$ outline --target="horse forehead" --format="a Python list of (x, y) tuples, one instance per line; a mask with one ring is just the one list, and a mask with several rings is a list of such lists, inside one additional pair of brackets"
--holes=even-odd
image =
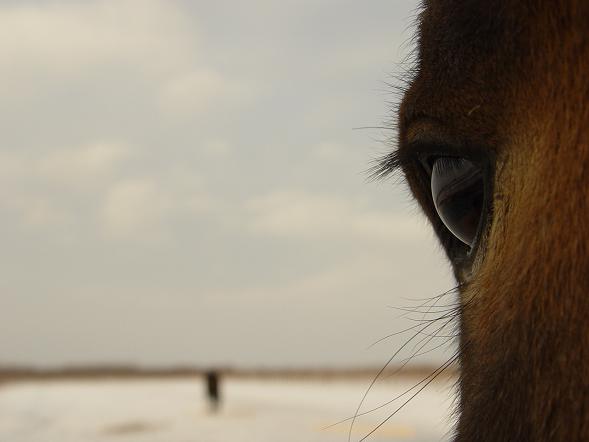
[[(496, 110), (503, 105), (506, 84), (514, 72), (514, 41), (517, 37), (517, 26), (513, 25), (515, 12), (508, 7), (508, 1), (491, 0), (487, 3), (478, 1), (435, 0), (426, 2), (419, 17), (418, 44), (416, 56), (418, 65), (401, 107), (401, 121), (408, 121), (420, 115), (458, 124), (464, 128), (464, 123), (472, 124), (475, 119), (486, 113), (485, 124), (489, 126), (490, 118), (498, 114)], [(493, 7), (503, 10), (503, 14), (490, 13)]]
[(546, 75), (557, 76), (559, 60), (554, 60), (558, 50), (550, 52), (550, 48), (560, 48), (564, 40), (571, 39), (571, 29), (586, 33), (584, 20), (589, 18), (589, 3), (582, 0), (556, 0), (552, 2), (540, 2), (528, 0), (426, 0), (419, 16), (418, 28), (417, 67), (401, 107), (401, 126), (420, 116), (430, 117), (469, 132), (468, 136), (492, 137), (496, 133), (501, 119), (509, 118), (508, 110), (515, 111), (517, 96), (522, 97), (520, 90), (532, 83), (543, 84)]
[(521, 14), (525, 12), (524, 2), (511, 0), (490, 0), (484, 1), (478, 0), (429, 0), (424, 2), (422, 11), (419, 16), (419, 27), (420, 43), (430, 46), (434, 53), (439, 52), (456, 52), (461, 50), (474, 48), (481, 52), (486, 52), (505, 42), (507, 35), (517, 33), (517, 29), (514, 25), (518, 23), (522, 24)]

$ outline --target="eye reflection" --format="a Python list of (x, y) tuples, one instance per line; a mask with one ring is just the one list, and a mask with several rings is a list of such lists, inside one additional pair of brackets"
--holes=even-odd
[(481, 169), (470, 161), (463, 158), (449, 157), (440, 157), (434, 163), (431, 176), (431, 188), (434, 205), (441, 220), (454, 236), (467, 245), (472, 246), (476, 236), (482, 214), (484, 199), (484, 181)]

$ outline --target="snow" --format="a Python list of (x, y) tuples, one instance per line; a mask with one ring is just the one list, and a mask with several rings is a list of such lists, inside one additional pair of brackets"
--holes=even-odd
[[(0, 441), (23, 442), (221, 442), (229, 441), (282, 442), (344, 442), (348, 440), (349, 423), (324, 428), (354, 414), (370, 380), (270, 380), (226, 379), (222, 385), (223, 402), (218, 413), (213, 413), (206, 402), (203, 380), (196, 378), (170, 379), (94, 380), (79, 380), (13, 383), (0, 386)], [(433, 384), (417, 396), (367, 440), (375, 442), (394, 441), (411, 441), (418, 442), (447, 440), (451, 425), (449, 417), (452, 402), (451, 380)], [(391, 400), (416, 384), (418, 380), (381, 382), (369, 395), (364, 411)], [(358, 441), (411, 396), (413, 392), (377, 411), (360, 417), (355, 424), (352, 440)]]

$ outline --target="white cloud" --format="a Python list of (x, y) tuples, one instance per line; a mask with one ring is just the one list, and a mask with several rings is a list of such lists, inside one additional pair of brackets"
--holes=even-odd
[(105, 178), (112, 174), (117, 166), (123, 162), (132, 153), (128, 146), (120, 143), (104, 142), (95, 142), (75, 148), (59, 148), (40, 153), (26, 150), (20, 151), (8, 151), (0, 152), (0, 177), (4, 180), (32, 182), (30, 181), (41, 181), (47, 184), (65, 184), (77, 187), (82, 186), (99, 178)]
[(19, 208), (22, 217), (22, 221), (26, 227), (36, 230), (42, 229), (53, 228), (61, 229), (62, 233), (64, 228), (71, 227), (74, 221), (70, 212), (59, 207), (52, 201), (49, 198), (36, 196), (26, 200), (22, 200)]
[(4, 223), (13, 222), (21, 229), (52, 232), (54, 237), (71, 237), (76, 226), (91, 223), (98, 194), (119, 174), (118, 168), (123, 166), (131, 153), (131, 149), (123, 143), (95, 142), (75, 148), (60, 148), (41, 151), (27, 149), (0, 152), (0, 209), (5, 212)]
[(253, 232), (264, 235), (306, 238), (328, 238), (351, 239), (355, 238), (396, 241), (403, 240), (412, 240), (429, 235), (425, 222), (420, 222), (413, 216), (379, 210), (371, 208), (361, 201), (357, 201), (337, 195), (323, 195), (292, 191), (276, 191), (267, 195), (250, 200), (246, 205), (252, 215), (250, 227)]
[[(241, 297), (245, 296), (249, 298), (270, 299), (277, 299), (279, 303), (294, 299), (300, 300), (304, 299), (313, 300), (315, 305), (320, 304), (323, 299), (328, 306), (337, 298), (348, 298), (352, 295), (363, 293), (367, 288), (388, 292), (385, 288), (395, 285), (401, 292), (408, 287), (400, 287), (398, 279), (401, 274), (407, 276), (408, 272), (417, 273), (421, 271), (418, 267), (404, 268), (400, 265), (398, 256), (392, 259), (385, 254), (377, 254), (370, 252), (342, 258), (341, 262), (332, 263), (326, 268), (322, 268), (308, 274), (301, 278), (275, 286), (264, 286), (239, 289), (230, 293), (230, 298)], [(414, 259), (411, 253), (407, 253), (408, 259)], [(423, 247), (423, 243), (418, 245)]]
[[(399, 332), (415, 324), (412, 320), (398, 317), (405, 313), (388, 307), (416, 306), (423, 302), (408, 300), (431, 297), (448, 289), (452, 284), (448, 267), (438, 256), (432, 254), (429, 240), (410, 244), (403, 244), (402, 253), (389, 253), (368, 252), (342, 257), (340, 263), (330, 264), (300, 278), (274, 285), (262, 283), (258, 286), (208, 292), (199, 307), (192, 309), (192, 318), (187, 314), (186, 322), (195, 321), (195, 313), (199, 323), (208, 325), (208, 336), (214, 335), (229, 348), (235, 341), (248, 342), (248, 351), (255, 352), (272, 336), (272, 343), (280, 353), (281, 348), (300, 348), (310, 338), (313, 344), (307, 350), (320, 360), (327, 356), (324, 352), (327, 345), (332, 353), (340, 352), (346, 364), (358, 364), (360, 360), (373, 358), (373, 363), (380, 364), (391, 356), (390, 349), (397, 350), (411, 335), (393, 336), (383, 344), (385, 355), (363, 351), (378, 339), (392, 333)], [(220, 312), (224, 320), (211, 320), (209, 312)], [(412, 353), (411, 345), (396, 360), (402, 360)], [(229, 331), (226, 323), (229, 315), (232, 326)], [(423, 349), (434, 348), (440, 341)], [(445, 302), (450, 302), (452, 295), (448, 295)], [(290, 359), (285, 353), (280, 359)], [(417, 314), (410, 318), (420, 318)], [(241, 351), (237, 345), (235, 351)]]
[(106, 143), (95, 143), (76, 149), (67, 149), (55, 151), (51, 153), (47, 156), (38, 160), (37, 168), (40, 176), (45, 176), (52, 180), (79, 182), (112, 173), (115, 167), (128, 157), (130, 151), (128, 147), (120, 144)]
[(17, 4), (0, 8), (0, 51), (3, 55), (0, 64), (12, 70), (26, 67), (56, 72), (73, 71), (114, 62), (123, 62), (131, 65), (140, 63), (142, 68), (149, 67), (156, 71), (166, 70), (184, 63), (182, 55), (194, 50), (194, 33), (179, 10), (170, 2), (151, 0), (124, 0), (35, 4)]
[(344, 148), (340, 145), (336, 143), (330, 142), (323, 142), (318, 144), (313, 148), (312, 153), (315, 158), (322, 160), (334, 160), (340, 158), (347, 153)]
[[(359, 314), (370, 296), (379, 307), (408, 286), (437, 285), (430, 270), (441, 266), (424, 258), (432, 246), (424, 223), (390, 209), (401, 205), (402, 197), (361, 183), (361, 173), (370, 156), (360, 147), (370, 143), (370, 133), (349, 128), (380, 121), (383, 110), (379, 79), (394, 37), (395, 21), (387, 20), (375, 35), (370, 7), (337, 8), (338, 15), (325, 38), (324, 18), (332, 16), (335, 0), (322, 1), (202, 2), (156, 0), (15, 0), (0, 3), (0, 111), (3, 117), (0, 157), (0, 205), (2, 228), (7, 240), (4, 248), (5, 292), (16, 294), (5, 321), (13, 331), (8, 354), (30, 342), (31, 346), (17, 353), (26, 359), (69, 361), (102, 347), (106, 359), (110, 345), (129, 329), (142, 330), (130, 359), (147, 355), (162, 363), (188, 353), (169, 346), (187, 336), (227, 336), (215, 347), (239, 361), (268, 362), (267, 355), (316, 363), (316, 353), (306, 358), (300, 344), (328, 333), (347, 346), (354, 322), (367, 334), (366, 315)], [(66, 338), (87, 330), (97, 344), (44, 351), (75, 303), (77, 324), (68, 324)], [(271, 335), (278, 351), (255, 355), (236, 335), (258, 344)], [(144, 254), (139, 245), (153, 245), (167, 253)], [(216, 289), (225, 296), (212, 297), (203, 310), (201, 301)], [(49, 317), (41, 298), (49, 300), (55, 314)], [(22, 328), (22, 318), (32, 318), (36, 327)], [(270, 191), (277, 188), (297, 188), (303, 184), (306, 191)], [(146, 287), (162, 295), (145, 300)], [(193, 355), (205, 364), (211, 353)], [(175, 321), (158, 321), (162, 311)], [(114, 317), (122, 328), (111, 327)], [(358, 10), (368, 11), (359, 21)], [(326, 345), (316, 346), (324, 356)], [(78, 294), (93, 290), (85, 299)], [(349, 354), (347, 348), (332, 353)]]
[(233, 81), (210, 69), (202, 69), (184, 73), (171, 78), (163, 85), (160, 98), (162, 107), (167, 111), (175, 114), (179, 113), (204, 111), (209, 109), (213, 106), (218, 106), (228, 100), (234, 102), (246, 98), (250, 93), (237, 82)]
[(228, 155), (231, 151), (231, 147), (229, 142), (221, 138), (206, 140), (201, 147), (202, 151), (207, 155), (211, 157), (224, 157)]
[(164, 105), (194, 107), (202, 108), (206, 106), (207, 102), (222, 94), (226, 86), (225, 80), (217, 73), (212, 71), (203, 70), (193, 72), (171, 79), (164, 87), (162, 94)]
[(132, 237), (148, 235), (160, 231), (163, 217), (165, 213), (169, 208), (169, 203), (153, 181), (143, 179), (136, 180), (126, 180), (115, 185), (110, 189), (106, 196), (103, 213), (106, 232), (115, 237)]
[[(89, 116), (103, 108), (102, 95), (93, 96), (94, 90), (106, 90), (113, 103), (137, 103), (139, 98), (146, 101), (144, 106), (153, 106), (175, 118), (181, 115), (205, 110), (252, 97), (252, 88), (237, 77), (232, 78), (216, 69), (199, 46), (199, 30), (196, 22), (178, 3), (160, 0), (96, 0), (98, 1), (7, 5), (0, 6), (0, 71), (0, 97), (20, 102), (25, 98), (34, 101), (48, 93), (61, 95), (72, 88), (82, 89), (84, 98), (78, 106), (89, 108)], [(114, 113), (124, 112), (125, 105)]]
[(0, 209), (15, 216), (14, 221), (25, 228), (66, 233), (74, 225), (90, 230), (86, 234), (97, 235), (105, 234), (114, 239), (131, 239), (149, 242), (162, 239), (171, 233), (170, 224), (180, 217), (193, 218), (212, 210), (216, 204), (213, 199), (204, 189), (204, 184), (198, 175), (185, 166), (168, 167), (155, 171), (142, 170), (132, 173), (134, 160), (141, 158), (142, 151), (121, 143), (95, 142), (75, 148), (52, 149), (41, 153), (28, 150), (0, 152)]
[[(5, 151), (0, 151), (0, 179), (4, 182), (10, 182), (21, 177), (29, 175), (32, 165), (33, 159), (29, 158), (23, 152)], [(0, 187), (0, 193), (4, 190)]]
[(119, 240), (130, 240), (148, 243), (158, 243), (168, 241), (173, 234), (172, 223), (180, 217), (186, 216), (192, 218), (200, 216), (211, 211), (215, 204), (212, 197), (199, 188), (198, 179), (185, 175), (177, 175), (173, 173), (159, 178), (153, 177), (129, 178), (114, 183), (106, 193), (101, 211), (101, 222), (104, 234), (108, 237)]

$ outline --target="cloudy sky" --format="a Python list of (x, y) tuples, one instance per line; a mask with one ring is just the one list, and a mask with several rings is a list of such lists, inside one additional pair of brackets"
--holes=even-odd
[[(48, 1), (21, 0), (0, 2), (0, 234), (1, 238), (0, 363), (52, 365), (97, 363), (178, 364), (257, 366), (345, 366), (383, 363), (405, 338), (399, 335), (368, 351), (366, 347), (379, 338), (408, 326), (390, 306), (410, 305), (406, 298), (426, 298), (452, 287), (450, 273), (428, 227), (403, 188), (392, 181), (369, 182), (365, 172), (373, 159), (388, 149), (381, 141), (392, 134), (382, 130), (354, 128), (380, 125), (390, 117), (387, 102), (394, 98), (386, 85), (405, 51), (416, 1), (288, 0), (215, 1), (161, 0)], [(439, 360), (443, 355), (435, 350), (428, 360)]]

